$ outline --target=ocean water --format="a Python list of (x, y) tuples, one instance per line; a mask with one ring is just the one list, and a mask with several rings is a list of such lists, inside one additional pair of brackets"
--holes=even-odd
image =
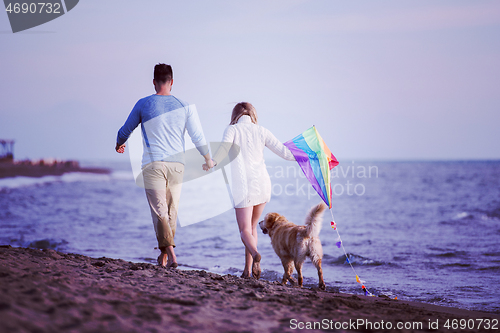
[[(345, 248), (356, 272), (373, 294), (441, 305), (500, 313), (500, 295), (497, 290), (500, 282), (500, 161), (430, 162), (375, 162), (342, 161), (333, 173), (333, 214)], [(111, 168), (110, 176), (76, 173), (38, 178), (19, 177), (0, 180), (0, 243), (26, 247), (49, 248), (96, 257), (105, 256), (139, 262), (155, 262), (159, 253), (144, 190), (135, 185), (129, 163), (92, 163)], [(176, 252), (181, 269), (204, 269), (223, 274), (241, 275), (244, 262), (244, 249), (240, 239), (233, 211), (229, 209), (214, 217), (182, 227), (178, 225), (176, 237)], [(294, 162), (267, 162), (273, 185), (273, 197), (263, 213), (278, 212), (297, 224), (303, 224), (308, 209), (320, 201)], [(326, 212), (320, 237), (324, 248), (323, 270), (328, 289), (348, 293), (363, 294), (342, 250), (336, 246), (337, 234), (330, 226), (331, 214)], [(263, 279), (276, 280), (281, 278), (283, 271), (279, 259), (274, 253), (268, 235), (260, 234), (258, 247), (262, 255)], [(305, 286), (315, 286), (318, 281), (315, 269), (308, 259), (304, 268)], [(197, 194), (198, 202), (192, 210), (203, 210), (199, 191), (186, 185), (182, 200), (187, 202)], [(208, 188), (206, 196), (208, 203), (215, 201)]]

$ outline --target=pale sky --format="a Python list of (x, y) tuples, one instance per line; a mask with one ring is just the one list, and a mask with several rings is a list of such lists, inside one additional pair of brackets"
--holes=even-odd
[(421, 1), (294, 1), (163, 1), (83, 0), (71, 11), (55, 20), (21, 33), (12, 34), (6, 12), (0, 13), (0, 139), (16, 139), (15, 154), (16, 159), (50, 157), (66, 159), (128, 159), (114, 151), (116, 135), (137, 100), (153, 93), (152, 78), (154, 65), (159, 62), (171, 64), (174, 70), (174, 95), (197, 106), (206, 137), (210, 141), (219, 141), (228, 122), (235, 102), (249, 101), (257, 108), (260, 124), (269, 129), (282, 141), (287, 141), (314, 124), (338, 159), (414, 160), (419, 159), (500, 159), (500, 1)]

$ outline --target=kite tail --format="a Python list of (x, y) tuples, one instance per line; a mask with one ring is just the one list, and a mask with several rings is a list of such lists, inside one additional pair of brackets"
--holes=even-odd
[(318, 237), (321, 229), (322, 215), (326, 208), (326, 206), (324, 203), (320, 203), (312, 208), (307, 215), (305, 225), (306, 223), (306, 235), (309, 237)]

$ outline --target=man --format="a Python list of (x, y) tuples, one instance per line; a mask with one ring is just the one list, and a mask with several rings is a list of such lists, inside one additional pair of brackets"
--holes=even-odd
[(196, 109), (170, 94), (173, 83), (173, 73), (170, 65), (159, 64), (154, 67), (154, 76), (153, 83), (157, 93), (139, 100), (134, 107), (125, 123), (118, 132), (117, 143), (115, 149), (118, 153), (124, 153), (125, 143), (134, 129), (141, 123), (144, 150), (142, 162), (142, 174), (147, 198), (151, 211), (154, 226), (161, 254), (158, 258), (158, 264), (164, 267), (178, 267), (177, 261), (174, 250), (175, 245), (174, 238), (176, 227), (177, 213), (184, 169), (184, 135), (186, 130), (200, 153), (205, 159), (208, 166), (213, 167), (213, 165), (203, 133)]

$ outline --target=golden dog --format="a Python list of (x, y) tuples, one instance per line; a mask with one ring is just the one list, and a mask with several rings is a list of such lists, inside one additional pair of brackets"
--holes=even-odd
[(301, 288), (303, 281), (302, 270), (302, 266), (307, 256), (311, 259), (318, 272), (320, 289), (325, 289), (325, 284), (323, 278), (322, 266), (321, 266), (323, 254), (322, 246), (319, 237), (319, 233), (321, 228), (322, 214), (327, 207), (323, 202), (311, 208), (306, 218), (305, 225), (296, 225), (288, 220), (283, 216), (277, 213), (268, 213), (263, 220), (259, 224), (264, 234), (269, 234), (273, 248), (276, 253), (280, 258), (284, 268), (284, 272), (282, 284), (286, 284), (288, 280), (295, 285), (295, 280), (291, 277), (295, 265), (298, 275), (298, 283)]

